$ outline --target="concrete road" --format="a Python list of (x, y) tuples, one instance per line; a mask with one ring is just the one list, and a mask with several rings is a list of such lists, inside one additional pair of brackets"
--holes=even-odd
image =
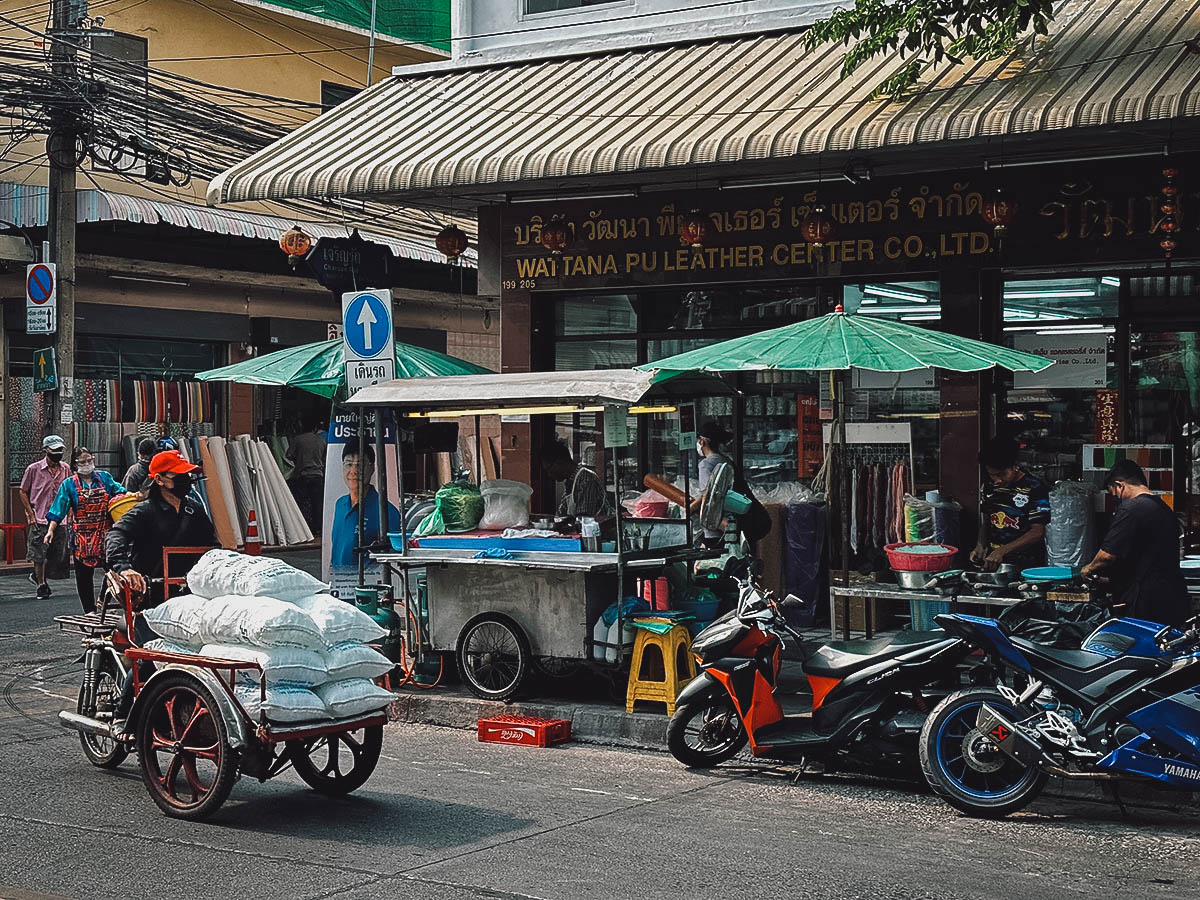
[(110, 773), (89, 767), (74, 736), (55, 725), (54, 712), (75, 702), (77, 643), (48, 624), (52, 614), (74, 608), (70, 595), (38, 603), (12, 578), (0, 582), (0, 898), (347, 898), (646, 898), (650, 897), (879, 898), (996, 898), (1199, 897), (1200, 823), (1179, 815), (1146, 812), (1126, 821), (1111, 807), (1046, 800), (1003, 822), (973, 822), (911, 786), (844, 777), (806, 777), (794, 782), (794, 769), (755, 764), (729, 765), (705, 774), (684, 770), (668, 756), (575, 745), (546, 750), (478, 744), (468, 732), (407, 726), (389, 726), (380, 767), (364, 789), (345, 800), (320, 799), (290, 772), (265, 784), (243, 779), (217, 818), (200, 825), (163, 818), (147, 795), (133, 761)]

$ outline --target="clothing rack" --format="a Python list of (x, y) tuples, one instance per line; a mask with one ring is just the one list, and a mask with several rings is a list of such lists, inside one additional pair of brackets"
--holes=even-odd
[[(869, 465), (880, 464), (891, 465), (899, 461), (907, 462), (909, 475), (908, 492), (914, 492), (914, 455), (911, 422), (889, 423), (862, 423), (848, 422), (846, 426), (846, 453), (849, 461), (856, 464)], [(825, 453), (829, 455), (832, 430), (832, 424), (823, 424), (823, 438)]]

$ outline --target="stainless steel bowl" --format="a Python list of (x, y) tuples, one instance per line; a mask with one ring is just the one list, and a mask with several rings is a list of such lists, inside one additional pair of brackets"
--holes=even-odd
[(924, 588), (933, 573), (924, 572), (904, 571), (893, 570), (897, 580), (898, 585), (902, 588), (912, 590), (920, 590)]

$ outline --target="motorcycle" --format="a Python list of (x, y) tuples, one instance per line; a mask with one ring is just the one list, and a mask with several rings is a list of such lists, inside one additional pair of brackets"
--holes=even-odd
[(1008, 677), (992, 687), (960, 691), (944, 699), (925, 722), (920, 738), (920, 762), (930, 786), (950, 804), (971, 816), (999, 818), (1024, 807), (1039, 795), (1050, 775), (1117, 782), (1130, 779), (1193, 792), (1200, 784), (1200, 617), (1190, 620), (1183, 631), (1136, 619), (1110, 618), (1084, 639), (1081, 649), (1052, 648), (1006, 633), (994, 619), (948, 613), (934, 619), (948, 633), (985, 652)]
[(713, 622), (691, 644), (700, 672), (681, 692), (667, 731), (668, 747), (677, 760), (690, 767), (711, 767), (730, 759), (748, 743), (754, 756), (790, 761), (821, 760), (828, 772), (847, 762), (872, 767), (916, 765), (916, 740), (928, 710), (961, 683), (958, 667), (971, 650), (963, 641), (940, 632), (903, 632), (891, 637), (823, 644), (802, 666), (812, 690), (812, 709), (809, 715), (785, 715), (777, 696), (784, 635), (800, 638), (788, 625), (783, 611), (800, 601), (792, 595), (780, 602), (748, 576), (741, 580), (736, 608)]

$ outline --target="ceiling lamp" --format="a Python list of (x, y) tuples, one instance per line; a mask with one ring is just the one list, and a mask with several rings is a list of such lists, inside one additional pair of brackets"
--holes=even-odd
[(1174, 183), (1174, 179), (1178, 174), (1178, 170), (1173, 168), (1165, 168), (1162, 173), (1166, 181), (1162, 188), (1162, 196), (1159, 207), (1164, 216), (1159, 225), (1159, 229), (1165, 234), (1159, 243), (1166, 259), (1170, 260), (1177, 246), (1175, 238), (1179, 228), (1177, 216), (1179, 210), (1178, 197), (1178, 190)]

